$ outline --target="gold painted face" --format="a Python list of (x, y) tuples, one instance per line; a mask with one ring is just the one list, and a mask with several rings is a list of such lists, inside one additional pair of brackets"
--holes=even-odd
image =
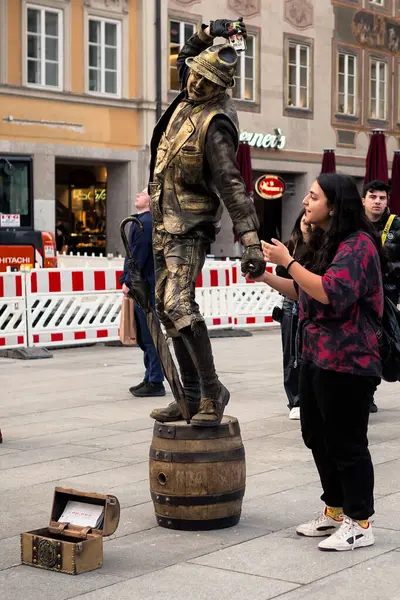
[(191, 69), (187, 84), (188, 98), (196, 102), (205, 102), (211, 99), (221, 93), (224, 89), (223, 87), (216, 84), (205, 78), (205, 77)]

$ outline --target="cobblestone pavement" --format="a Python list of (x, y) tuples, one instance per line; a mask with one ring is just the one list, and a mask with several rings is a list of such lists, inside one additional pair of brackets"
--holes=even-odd
[[(378, 413), (371, 416), (369, 436), (376, 474), (375, 546), (344, 553), (323, 553), (317, 550), (317, 540), (296, 537), (295, 526), (320, 510), (320, 487), (310, 453), (302, 444), (298, 422), (289, 420), (282, 384), (281, 355), (279, 330), (271, 329), (248, 338), (213, 339), (213, 345), (218, 373), (232, 394), (227, 413), (239, 419), (246, 450), (247, 484), (242, 517), (238, 527), (205, 533), (171, 531), (157, 526), (149, 493), (148, 474), (148, 454), (153, 425), (148, 416), (151, 409), (171, 400), (171, 393), (162, 399), (134, 399), (127, 389), (142, 379), (142, 355), (140, 349), (98, 346), (55, 351), (53, 359), (37, 361), (0, 360), (0, 425), (5, 439), (0, 449), (0, 599), (5, 600), (60, 600), (78, 598), (84, 600), (173, 599), (264, 600), (278, 597), (282, 600), (357, 599), (400, 599), (400, 400), (398, 384), (382, 384), (377, 395)], [(116, 494), (121, 503), (121, 520), (117, 532), (104, 543), (104, 564), (101, 569), (74, 577), (20, 565), (20, 532), (48, 525), (54, 486)]]

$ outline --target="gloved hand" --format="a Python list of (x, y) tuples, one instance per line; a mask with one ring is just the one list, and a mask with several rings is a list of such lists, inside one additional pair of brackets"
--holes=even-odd
[(254, 277), (259, 277), (264, 274), (266, 267), (266, 263), (264, 259), (263, 254), (261, 250), (260, 245), (248, 245), (244, 250), (241, 260), (241, 267), (242, 273), (250, 275)]
[[(241, 33), (245, 39), (247, 37), (247, 33), (245, 24), (243, 22), (243, 16), (234, 21), (227, 19), (219, 19), (215, 21), (210, 21), (210, 35), (213, 37), (223, 37), (227, 39), (231, 36), (237, 33)], [(230, 28), (234, 22), (240, 22), (240, 27)]]

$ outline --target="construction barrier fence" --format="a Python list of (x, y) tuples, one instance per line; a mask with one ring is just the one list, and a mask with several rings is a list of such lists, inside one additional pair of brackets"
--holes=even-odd
[[(21, 347), (52, 347), (118, 340), (122, 293), (119, 281), (122, 271), (120, 266), (100, 268), (93, 267), (81, 268), (35, 269), (30, 271), (0, 273), (0, 349), (11, 349)], [(273, 325), (272, 310), (279, 301), (279, 294), (266, 285), (247, 281), (240, 275), (240, 262), (224, 261), (204, 265), (196, 285), (196, 299), (209, 329), (265, 327)], [(274, 267), (268, 266), (267, 270), (272, 271)]]

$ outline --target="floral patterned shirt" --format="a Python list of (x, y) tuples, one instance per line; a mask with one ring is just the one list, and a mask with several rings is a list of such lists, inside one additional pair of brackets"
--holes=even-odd
[(342, 241), (332, 262), (322, 279), (323, 288), (329, 300), (329, 304), (323, 304), (312, 298), (299, 288), (301, 355), (303, 361), (312, 362), (322, 369), (332, 370), (360, 375), (381, 377), (381, 363), (377, 338), (372, 324), (383, 315), (383, 294), (381, 268), (378, 251), (370, 237), (361, 231)]

